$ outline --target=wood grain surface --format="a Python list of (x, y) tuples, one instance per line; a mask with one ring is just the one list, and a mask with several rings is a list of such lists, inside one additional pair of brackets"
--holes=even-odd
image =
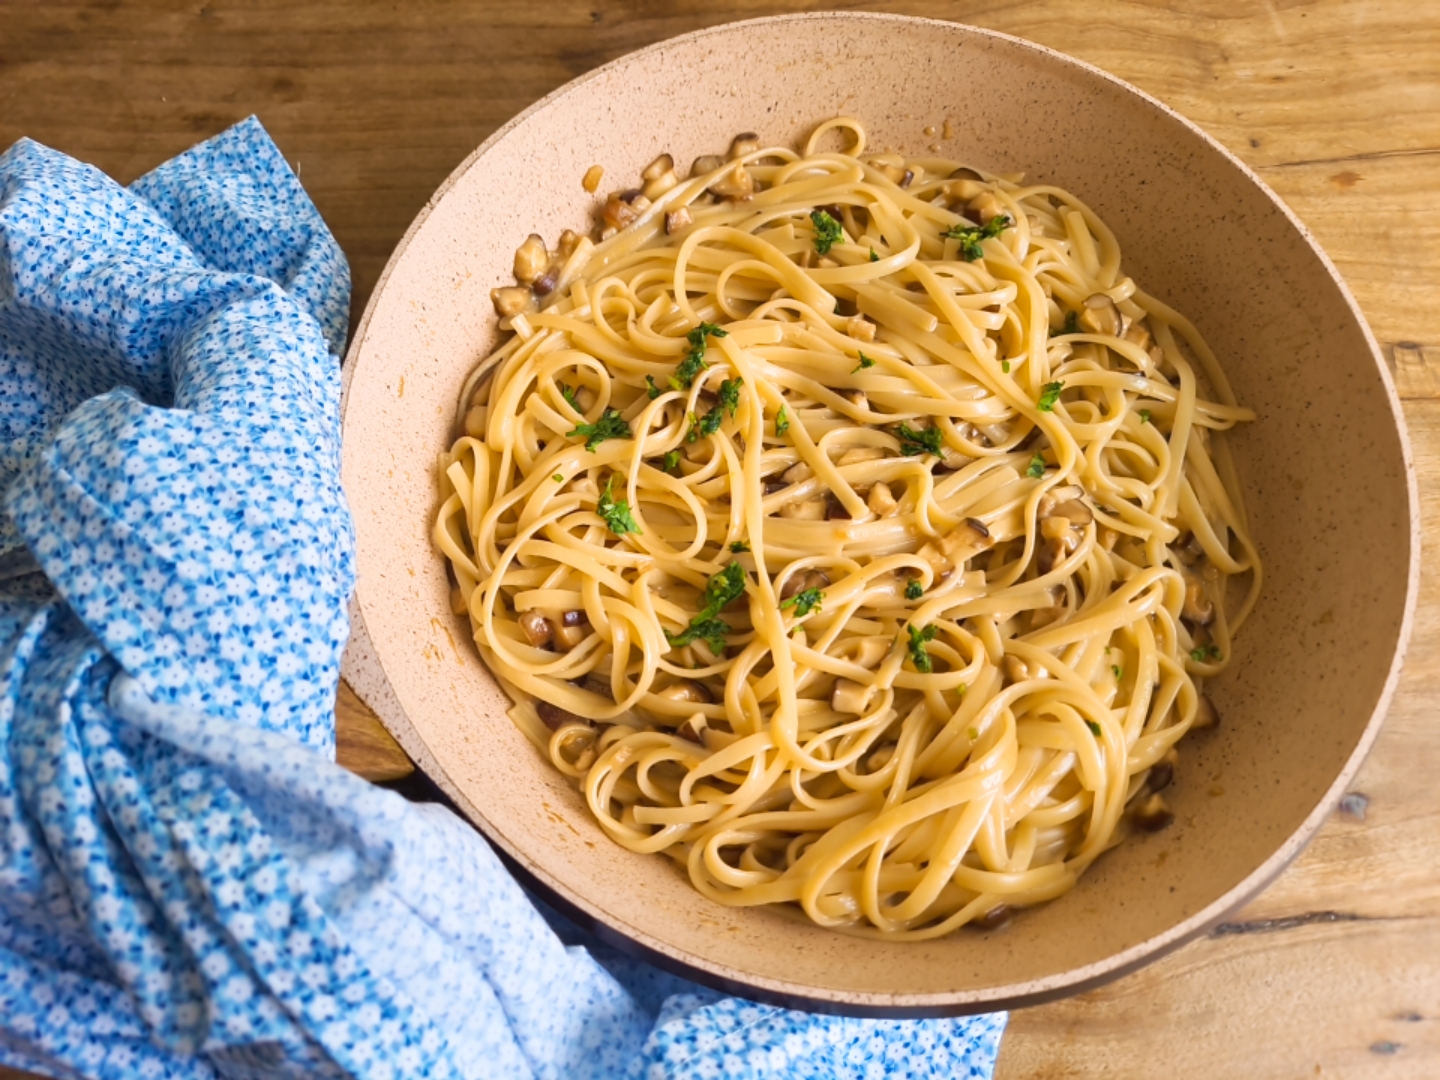
[[(1389, 720), (1351, 796), (1296, 864), (1227, 926), (1131, 977), (1067, 1001), (1014, 1014), (997, 1075), (1003, 1080), (1026, 1078), (1440, 1078), (1440, 648), (1440, 581), (1435, 572), (1440, 524), (1440, 6), (1421, 0), (1198, 0), (973, 0), (863, 5), (870, 9), (946, 18), (1017, 34), (1104, 67), (1180, 110), (1251, 164), (1311, 228), (1349, 282), (1391, 361), (1414, 440), (1425, 520), (1426, 568), (1411, 657)], [(296, 170), (352, 262), (358, 315), (395, 243), (436, 186), (491, 131), (535, 99), (594, 66), (655, 40), (717, 22), (826, 5), (776, 5), (753, 0), (495, 2), (298, 3), (263, 0), (47, 2), (0, 0), (0, 147), (27, 135), (128, 180), (252, 112), (260, 117)], [(340, 761), (377, 782), (401, 779), (414, 769), (354, 696), (343, 690), (338, 707)]]

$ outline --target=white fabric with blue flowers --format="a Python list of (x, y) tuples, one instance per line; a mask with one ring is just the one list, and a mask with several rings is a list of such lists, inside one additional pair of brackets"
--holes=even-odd
[(369, 786), (333, 764), (333, 707), (354, 571), (352, 528), (339, 482), (338, 369), (347, 325), (348, 267), (327, 229), (263, 128), (251, 119), (122, 189), (93, 169), (26, 140), (0, 155), (0, 813), (0, 1062), (50, 1076), (122, 1078), (749, 1078), (990, 1077), (1005, 1017), (882, 1022), (814, 1016), (724, 997), (619, 954), (538, 911), (475, 832), (448, 811)]

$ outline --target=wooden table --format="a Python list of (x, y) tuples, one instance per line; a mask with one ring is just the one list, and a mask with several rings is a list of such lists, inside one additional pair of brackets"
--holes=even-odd
[[(260, 117), (303, 180), (352, 262), (357, 314), (406, 226), (450, 170), (497, 126), (543, 94), (604, 61), (661, 38), (705, 25), (786, 10), (761, 0), (553, 0), (545, 5), (474, 0), (469, 3), (245, 0), (47, 2), (0, 0), (0, 147), (25, 134), (128, 180), (252, 112)], [(1017, 1078), (1440, 1078), (1440, 658), (1440, 583), (1429, 541), (1410, 663), (1388, 721), (1351, 797), (1296, 864), (1231, 923), (1138, 974), (1072, 1000), (1014, 1014), (997, 1074)], [(1313, 230), (1350, 283), (1392, 364), (1414, 440), (1426, 525), (1440, 518), (1440, 7), (1423, 0), (1196, 0), (971, 0), (875, 5), (876, 9), (959, 20), (1024, 36), (1095, 63), (1147, 90), (1193, 119), (1251, 164)], [(340, 761), (373, 780), (395, 780), (414, 769), (353, 696), (342, 692), (339, 708)]]

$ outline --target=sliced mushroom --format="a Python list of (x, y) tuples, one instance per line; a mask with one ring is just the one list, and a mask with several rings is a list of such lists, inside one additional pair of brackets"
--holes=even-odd
[(725, 166), (725, 159), (718, 155), (705, 155), (696, 158), (692, 164), (690, 172), (690, 178), (709, 174)]
[(1207, 695), (1201, 694), (1198, 700), (1196, 715), (1191, 725), (1191, 730), (1203, 730), (1217, 728), (1220, 723), (1220, 714)]
[(750, 154), (754, 153), (760, 149), (759, 137), (757, 133), (751, 132), (743, 132), (734, 137), (729, 152), (729, 159), (735, 160)]
[(1171, 785), (1174, 775), (1174, 768), (1179, 757), (1173, 749), (1149, 769), (1145, 782), (1145, 786), (1150, 793), (1158, 793)]
[(831, 494), (827, 496), (827, 507), (826, 520), (836, 520), (849, 519), (850, 515), (838, 498)]
[(1059, 516), (1050, 516), (1040, 521), (1040, 532), (1044, 542), (1041, 546), (1038, 555), (1038, 567), (1042, 575), (1048, 573), (1079, 547), (1080, 537), (1068, 518)]
[(982, 930), (993, 930), (1000, 929), (1008, 925), (1013, 919), (1012, 909), (1006, 904), (999, 904), (972, 921), (971, 925)]
[(533, 232), (515, 252), (513, 267), (515, 279), (523, 284), (530, 285), (544, 273), (550, 262), (550, 255), (541, 236)]
[(528, 288), (517, 286), (491, 289), (490, 297), (496, 314), (504, 318), (512, 317), (525, 311), (532, 306), (532, 291)]
[(1106, 293), (1094, 293), (1085, 298), (1078, 321), (1081, 328), (1089, 333), (1114, 336), (1120, 336), (1125, 330), (1124, 319), (1114, 301)]
[(705, 704), (711, 703), (713, 699), (709, 691), (703, 684), (686, 680), (681, 680), (658, 692), (658, 696), (672, 701)]
[(554, 629), (554, 643), (565, 651), (569, 651), (581, 643), (589, 633), (588, 617), (583, 610), (566, 611), (561, 617), (560, 625)]
[(667, 212), (665, 216), (665, 231), (667, 235), (672, 235), (693, 224), (693, 218), (688, 208), (683, 206), (675, 210)]
[(643, 209), (648, 208), (648, 199), (643, 207), (635, 205), (635, 201), (644, 199), (643, 193), (637, 190), (622, 192), (614, 192), (608, 197), (602, 213), (603, 220), (607, 225), (617, 229), (623, 229), (638, 219)]
[(993, 446), (1002, 444), (1010, 439), (1010, 429), (1004, 424), (995, 423), (976, 425), (975, 429), (984, 441), (984, 445)]
[(959, 169), (951, 180), (941, 191), (952, 207), (957, 206), (963, 207), (986, 190), (984, 183), (977, 175), (961, 176), (957, 174), (973, 174), (973, 170)]
[(983, 191), (968, 202), (966, 206), (966, 214), (981, 224), (988, 224), (994, 219), (1008, 214), (1003, 204), (992, 191)]
[(573, 230), (567, 229), (562, 232), (557, 244), (557, 254), (561, 261), (568, 260), (578, 247), (583, 238)]
[(704, 745), (701, 730), (697, 729), (693, 717), (683, 723), (676, 730), (676, 735), (680, 738), (699, 745)]
[(662, 153), (641, 171), (641, 179), (648, 182), (658, 179), (674, 169), (674, 158), (668, 153)]
[(1134, 322), (1126, 329), (1123, 336), (1125, 340), (1134, 344), (1148, 354), (1153, 344), (1153, 339), (1147, 322), (1142, 319)]
[(808, 499), (789, 502), (780, 507), (779, 517), (794, 520), (805, 520), (818, 521), (827, 519), (829, 510), (829, 496), (821, 496)]
[(1082, 528), (1094, 521), (1094, 513), (1088, 505), (1079, 498), (1064, 501), (1053, 506), (1046, 518), (1065, 518), (1074, 526)]
[(937, 576), (945, 574), (977, 554), (994, 545), (988, 529), (983, 522), (975, 518), (967, 518), (944, 536), (928, 542), (917, 553), (929, 563)]
[(1180, 537), (1176, 545), (1171, 548), (1172, 552), (1182, 564), (1188, 567), (1194, 566), (1204, 555), (1204, 549), (1193, 532), (1189, 532)]
[(569, 628), (587, 625), (589, 621), (587, 613), (582, 609), (571, 609), (564, 612), (561, 619), (562, 626)]
[(1083, 489), (1077, 485), (1062, 485), (1047, 490), (1041, 497), (1037, 506), (1037, 519), (1049, 518), (1057, 505), (1082, 497), (1084, 493)]
[(1191, 578), (1187, 582), (1184, 602), (1182, 608), (1181, 616), (1198, 626), (1208, 626), (1214, 619), (1214, 606), (1208, 596), (1203, 581)]
[(734, 201), (748, 200), (753, 194), (755, 189), (754, 179), (750, 173), (742, 164), (736, 163), (732, 168), (725, 170), (707, 190), (720, 197)]
[(833, 689), (831, 703), (833, 709), (837, 712), (863, 716), (867, 709), (874, 691), (873, 685), (862, 684), (845, 678), (838, 678)]
[(1174, 822), (1174, 815), (1160, 794), (1156, 793), (1151, 795), (1138, 805), (1133, 813), (1133, 820), (1137, 826), (1149, 832), (1159, 832)]
[(898, 508), (898, 504), (888, 484), (883, 482), (878, 482), (871, 486), (867, 499), (867, 507), (879, 517), (885, 517), (892, 513)]
[(519, 614), (518, 623), (529, 644), (537, 648), (549, 648), (554, 638), (554, 628), (550, 621), (537, 611), (527, 610)]
[(802, 461), (790, 466), (780, 477), (787, 485), (801, 483), (813, 477), (814, 473), (810, 466)]
[(811, 570), (801, 574), (795, 574), (788, 579), (781, 591), (780, 597), (782, 601), (788, 600), (802, 592), (811, 589), (826, 589), (831, 583), (830, 578), (823, 571)]
[(540, 720), (551, 732), (556, 731), (565, 726), (575, 724), (593, 726), (593, 722), (559, 707), (545, 700), (536, 700), (536, 710)]
[(870, 461), (883, 459), (886, 455), (882, 449), (875, 447), (857, 447), (846, 451), (834, 462), (838, 468)]
[(857, 314), (849, 319), (846, 328), (847, 332), (851, 337), (864, 342), (870, 342), (874, 340), (876, 333), (876, 324), (864, 316)]

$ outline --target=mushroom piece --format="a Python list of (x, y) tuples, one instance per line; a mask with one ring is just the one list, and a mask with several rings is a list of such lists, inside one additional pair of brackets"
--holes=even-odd
[(736, 160), (750, 154), (754, 153), (760, 149), (759, 137), (757, 133), (751, 132), (745, 132), (736, 135), (733, 140), (729, 152), (729, 160)]
[(687, 720), (677, 728), (675, 734), (680, 738), (698, 745), (704, 745), (704, 743), (701, 732), (696, 726), (693, 718)]
[(642, 172), (641, 177), (645, 182), (644, 195), (652, 201), (678, 184), (678, 178), (674, 171), (674, 159), (669, 153), (663, 153), (651, 162)]
[[(637, 188), (626, 192), (611, 192), (601, 213), (605, 224), (616, 229), (623, 229), (639, 218), (641, 212), (648, 207), (649, 203)], [(644, 200), (644, 206), (635, 205), (640, 200)]]
[(1125, 330), (1124, 319), (1114, 301), (1105, 293), (1094, 293), (1086, 297), (1081, 310), (1078, 321), (1081, 328), (1089, 333), (1114, 336), (1120, 336)]
[(1201, 694), (1198, 699), (1196, 716), (1192, 722), (1190, 730), (1203, 730), (1217, 728), (1220, 723), (1220, 714), (1207, 695)]
[(818, 521), (827, 519), (829, 511), (829, 496), (820, 496), (803, 500), (792, 501), (785, 504), (780, 508), (779, 516), (785, 519)]
[(565, 611), (560, 620), (560, 626), (555, 629), (554, 636), (555, 643), (567, 652), (581, 643), (588, 636), (589, 628), (588, 616), (583, 610)]
[(1138, 827), (1149, 832), (1159, 832), (1174, 822), (1174, 815), (1160, 794), (1156, 793), (1151, 795), (1138, 805), (1133, 812), (1133, 820)]
[(963, 564), (973, 556), (993, 546), (993, 540), (989, 531), (983, 522), (975, 518), (967, 518), (944, 536), (928, 542), (917, 553), (930, 563), (937, 577)]
[(1143, 318), (1131, 324), (1125, 331), (1123, 335), (1125, 340), (1135, 345), (1148, 354), (1153, 344), (1153, 339), (1147, 323)]
[(848, 334), (853, 338), (869, 343), (875, 339), (876, 331), (876, 324), (864, 316), (857, 314), (849, 319), (846, 328)]
[(1182, 608), (1181, 616), (1198, 626), (1208, 626), (1214, 619), (1214, 606), (1208, 597), (1203, 581), (1191, 577), (1187, 582), (1184, 602)]
[(579, 724), (593, 727), (593, 722), (559, 707), (545, 700), (536, 700), (536, 710), (540, 720), (552, 732), (568, 725)]
[(721, 174), (708, 190), (717, 196), (734, 201), (746, 201), (753, 195), (755, 188), (753, 177), (742, 164), (737, 163), (730, 169)]
[(864, 715), (874, 691), (874, 686), (859, 683), (845, 678), (838, 678), (833, 689), (831, 703), (833, 711), (855, 715)]
[(1051, 516), (1040, 521), (1040, 533), (1045, 542), (1038, 552), (1038, 567), (1042, 575), (1050, 572), (1079, 546), (1079, 536), (1068, 518), (1059, 516)]
[(972, 921), (971, 925), (983, 930), (996, 930), (1006, 926), (1013, 920), (1013, 910), (1006, 904), (999, 904)]
[(719, 169), (725, 165), (725, 159), (717, 155), (705, 155), (696, 158), (692, 164), (690, 172), (690, 178), (709, 174)]
[(858, 447), (845, 451), (835, 462), (836, 467), (841, 467), (871, 461), (883, 459), (886, 455), (884, 451), (877, 447)]
[(681, 680), (658, 692), (658, 696), (672, 701), (705, 704), (711, 703), (713, 699), (709, 691), (703, 684), (686, 680)]
[(1150, 793), (1156, 793), (1170, 786), (1173, 780), (1175, 764), (1178, 760), (1178, 754), (1172, 749), (1154, 765), (1149, 769), (1145, 782), (1145, 786)]
[(782, 601), (788, 600), (802, 592), (811, 589), (824, 589), (831, 584), (830, 578), (822, 571), (812, 570), (801, 574), (792, 575), (786, 582), (781, 591), (780, 597)]
[(879, 517), (884, 517), (894, 512), (898, 507), (898, 503), (893, 494), (888, 483), (878, 482), (871, 486), (867, 499), (867, 507)]
[(521, 283), (527, 285), (533, 284), (545, 271), (550, 261), (550, 255), (541, 236), (533, 232), (516, 251), (513, 264), (514, 276)]
[(1077, 485), (1061, 485), (1047, 490), (1041, 497), (1037, 505), (1037, 519), (1043, 519), (1051, 516), (1056, 506), (1082, 497), (1084, 493), (1083, 488)]
[(1195, 565), (1204, 555), (1204, 549), (1194, 532), (1190, 532), (1183, 535), (1171, 550), (1183, 565), (1190, 567)]
[(667, 212), (665, 216), (665, 231), (667, 235), (672, 235), (693, 224), (693, 218), (688, 208), (683, 206), (675, 210)]
[(537, 611), (533, 610), (527, 610), (519, 614), (518, 623), (521, 630), (530, 645), (537, 648), (546, 648), (550, 646), (554, 638), (554, 628), (550, 621)]
[(983, 225), (988, 224), (997, 217), (1008, 216), (1008, 212), (993, 192), (983, 191), (966, 203), (966, 216), (970, 217)]
[(532, 305), (532, 291), (528, 288), (517, 286), (491, 289), (490, 297), (496, 314), (504, 318), (512, 317), (526, 311)]
[(803, 482), (813, 477), (813, 471), (807, 463), (799, 462), (789, 467), (780, 477), (787, 484), (791, 485)]

